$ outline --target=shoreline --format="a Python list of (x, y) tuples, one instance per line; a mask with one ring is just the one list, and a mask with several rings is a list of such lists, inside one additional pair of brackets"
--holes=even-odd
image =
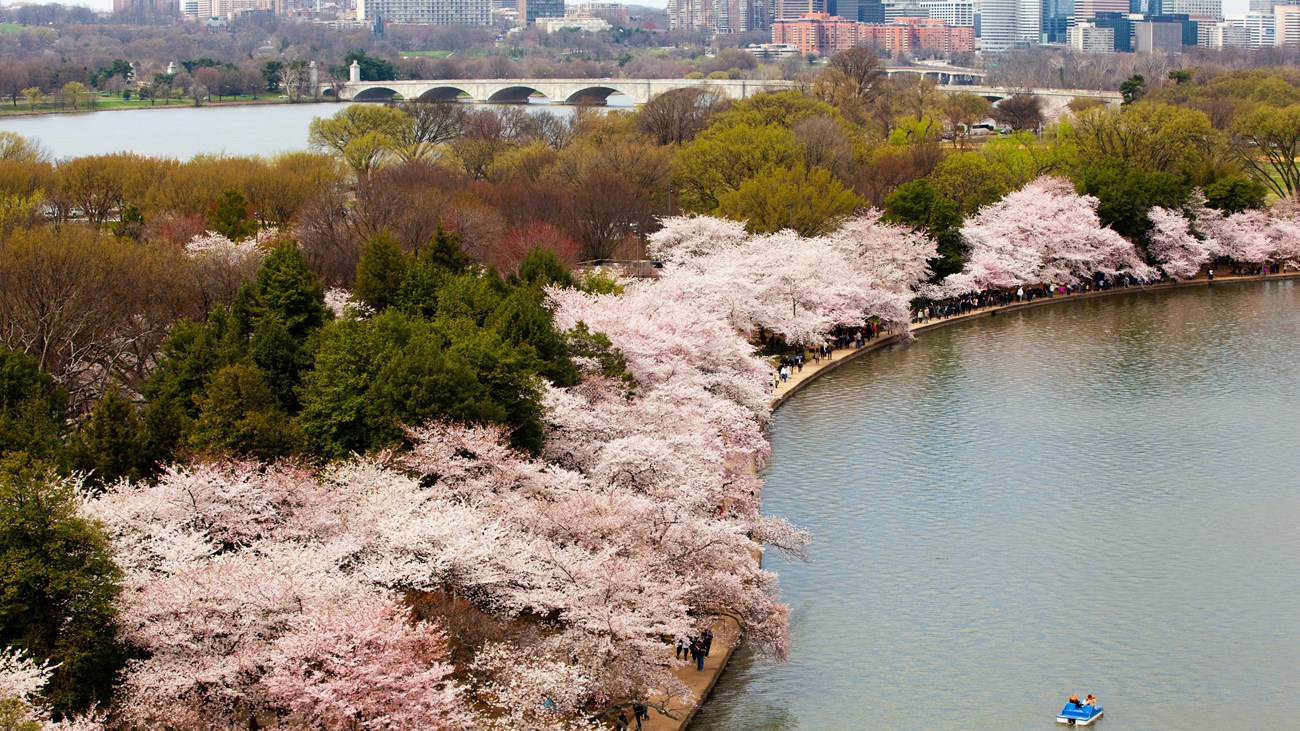
[[(833, 350), (829, 358), (817, 362), (805, 363), (803, 369), (792, 374), (789, 381), (777, 387), (768, 403), (772, 414), (796, 393), (821, 375), (861, 356), (907, 340), (911, 336), (950, 325), (1005, 313), (1059, 303), (1102, 298), (1127, 294), (1139, 294), (1213, 285), (1205, 278), (1198, 279), (1039, 298), (1033, 301), (990, 307), (947, 318), (908, 324), (908, 331), (882, 336), (859, 347)], [(728, 644), (715, 663), (712, 656), (706, 660), (705, 670), (691, 687), (699, 694), (694, 707), (683, 709), (683, 717), (676, 721), (655, 713), (644, 727), (648, 731), (686, 731), (699, 710), (708, 699), (724, 672), (731, 655), (739, 643), (738, 639)], [(1220, 276), (1214, 282), (1221, 284), (1300, 280), (1300, 271), (1279, 274)]]
[(117, 106), (87, 109), (70, 109), (22, 110), (10, 111), (11, 107), (0, 112), (0, 120), (38, 118), (55, 115), (82, 116), (99, 113), (162, 109), (200, 109), (209, 107), (218, 108), (266, 106), (284, 105), (288, 106), (338, 104), (337, 99), (293, 102), (277, 98), (275, 99), (207, 101), (200, 105), (194, 105), (191, 100), (181, 100), (177, 103), (172, 103), (132, 106)]

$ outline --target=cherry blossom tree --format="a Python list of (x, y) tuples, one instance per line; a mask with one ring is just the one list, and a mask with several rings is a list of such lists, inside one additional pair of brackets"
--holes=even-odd
[(377, 600), (365, 595), (336, 604), (317, 606), (293, 619), (291, 629), (274, 641), (269, 668), (261, 681), (272, 704), (288, 710), (284, 723), (293, 728), (428, 729), (435, 731), (471, 728), (473, 719), (462, 707), (459, 686), (449, 679), (453, 669), (447, 664), (444, 635), (426, 623), (409, 623), (406, 608), (390, 595)]
[(35, 730), (44, 731), (104, 731), (106, 727), (103, 714), (95, 711), (78, 716), (68, 716), (57, 722), (52, 720), (42, 692), (56, 667), (46, 662), (36, 662), (23, 651), (10, 648), (0, 648), (0, 722), (4, 728), (19, 731)]
[(1154, 206), (1147, 215), (1152, 224), (1148, 236), (1148, 252), (1167, 276), (1177, 279), (1189, 279), (1195, 277), (1211, 259), (1211, 253), (1204, 243), (1192, 234), (1189, 220), (1179, 211)]
[(1154, 278), (1155, 271), (1143, 262), (1133, 245), (1111, 229), (1102, 227), (1096, 213), (1098, 201), (1095, 197), (1078, 195), (1065, 179), (1044, 176), (981, 210), (963, 225), (961, 232), (970, 250), (965, 269), (945, 280), (946, 290), (953, 294), (1040, 284), (1056, 285), (1086, 281), (1097, 275), (1112, 277), (1128, 275), (1140, 280)]

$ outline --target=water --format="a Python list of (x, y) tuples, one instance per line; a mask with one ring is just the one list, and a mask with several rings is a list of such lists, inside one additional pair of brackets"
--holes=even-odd
[[(270, 155), (307, 148), (308, 128), (313, 118), (333, 115), (345, 105), (337, 103), (313, 103), (198, 108), (180, 105), (74, 114), (50, 114), (26, 117), (0, 118), (0, 130), (11, 131), (41, 142), (56, 159), (124, 151), (186, 160), (198, 154), (225, 154), (235, 156)], [(564, 114), (572, 113), (575, 107), (561, 105), (531, 104), (526, 107), (533, 112), (546, 110)], [(609, 108), (624, 106), (625, 96), (611, 96)]]
[[(810, 564), (768, 558), (793, 609), (791, 660), (781, 665), (740, 653), (691, 731), (819, 729), (1049, 729), (1069, 692), (1097, 694), (1107, 714), (1097, 728), (1265, 731), (1300, 728), (1294, 702), (1300, 691), (1300, 486), (1300, 282), (1224, 286), (1054, 305), (925, 333), (913, 344), (866, 356), (811, 385), (775, 414), (765, 507), (813, 531), (815, 544)], [(1186, 700), (1204, 701), (1187, 715)]]

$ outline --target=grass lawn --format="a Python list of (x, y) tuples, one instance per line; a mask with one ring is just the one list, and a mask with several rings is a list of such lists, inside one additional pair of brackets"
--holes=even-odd
[(0, 23), (0, 34), (10, 34), (19, 32), (25, 27), (21, 25), (13, 23)]
[(424, 50), (420, 51), (404, 51), (399, 54), (404, 58), (420, 57), (437, 58), (444, 58), (452, 55), (453, 51), (441, 50)]

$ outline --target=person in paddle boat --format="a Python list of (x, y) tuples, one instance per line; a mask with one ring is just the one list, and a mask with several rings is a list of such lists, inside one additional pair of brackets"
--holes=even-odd
[(1078, 698), (1077, 694), (1071, 694), (1068, 700), (1068, 704), (1072, 705), (1076, 707), (1082, 707), (1082, 704)]
[(1083, 704), (1084, 706), (1095, 707), (1097, 704), (1097, 700), (1095, 696), (1089, 693), (1085, 699)]

